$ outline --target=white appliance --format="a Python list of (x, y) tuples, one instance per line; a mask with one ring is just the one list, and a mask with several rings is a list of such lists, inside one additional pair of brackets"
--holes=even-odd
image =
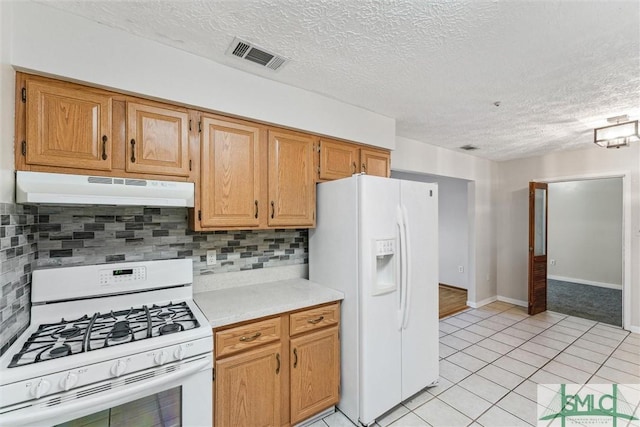
[(16, 171), (16, 202), (28, 204), (45, 204), (122, 205), (151, 206), (194, 207), (194, 184), (190, 182), (162, 181), (128, 178), (121, 178), (21, 171)]
[(341, 398), (338, 408), (354, 422), (368, 425), (395, 406), (438, 380), (438, 231), (437, 185), (355, 174), (349, 178), (318, 184), (317, 189), (318, 210), (316, 228), (309, 233), (309, 268), (310, 280), (341, 291), (345, 294), (342, 306), (341, 331)]
[(199, 426), (212, 424), (212, 332), (207, 320), (192, 299), (192, 261), (184, 259), (96, 265), (37, 270), (33, 272), (31, 324), (0, 358), (0, 426), (49, 426), (71, 421), (81, 425), (89, 420), (103, 419), (105, 425), (126, 425)]

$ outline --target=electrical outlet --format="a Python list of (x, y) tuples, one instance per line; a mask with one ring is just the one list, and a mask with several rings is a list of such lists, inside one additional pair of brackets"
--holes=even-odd
[(216, 256), (216, 250), (208, 250), (206, 254), (206, 263), (208, 266), (211, 265), (215, 265), (217, 261)]
[(555, 259), (551, 259), (550, 261), (550, 265), (554, 266), (556, 265), (556, 261)]
[(464, 273), (464, 267), (460, 265), (459, 267), (458, 265), (458, 272), (460, 273)]

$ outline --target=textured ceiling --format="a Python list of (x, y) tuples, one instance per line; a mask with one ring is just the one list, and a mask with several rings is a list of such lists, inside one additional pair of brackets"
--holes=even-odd
[[(531, 1), (370, 0), (147, 1), (46, 1), (48, 5), (169, 45), (251, 73), (325, 95), (397, 119), (397, 135), (452, 149), (469, 143), (480, 147), (471, 154), (497, 161), (537, 155), (559, 150), (592, 146), (592, 127), (606, 125), (606, 118), (622, 114), (640, 119), (640, 1), (535, 0)], [(293, 60), (276, 73), (224, 54), (235, 35)]]

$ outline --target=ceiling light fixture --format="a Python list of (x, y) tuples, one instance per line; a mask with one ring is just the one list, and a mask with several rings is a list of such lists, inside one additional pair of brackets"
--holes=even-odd
[(632, 142), (640, 141), (640, 138), (638, 130), (638, 120), (630, 121), (627, 115), (623, 115), (615, 117), (608, 118), (607, 121), (614, 124), (599, 128), (594, 128), (594, 143), (604, 148), (618, 148), (628, 146)]

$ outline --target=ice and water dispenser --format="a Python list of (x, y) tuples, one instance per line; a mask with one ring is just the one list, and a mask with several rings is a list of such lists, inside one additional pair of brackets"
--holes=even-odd
[(395, 269), (396, 241), (395, 237), (387, 239), (373, 239), (374, 251), (376, 259), (372, 293), (374, 295), (380, 295), (395, 291), (397, 278)]

